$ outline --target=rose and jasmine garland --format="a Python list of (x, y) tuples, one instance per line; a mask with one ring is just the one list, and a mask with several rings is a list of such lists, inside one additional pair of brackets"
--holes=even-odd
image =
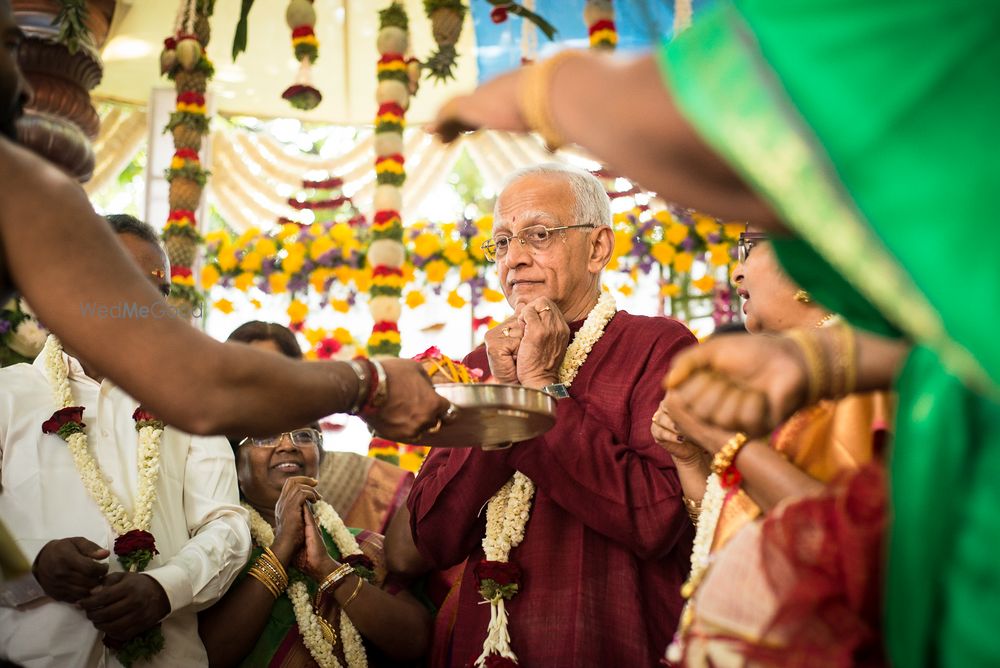
[[(521, 568), (510, 562), (510, 552), (522, 542), (529, 517), (534, 489), (532, 481), (521, 472), (517, 472), (493, 495), (487, 506), (486, 531), (482, 544), (485, 558), (475, 565), (474, 570), (482, 598), (490, 604), (491, 615), (482, 651), (475, 664), (481, 668), (508, 668), (517, 664), (517, 658), (511, 647), (505, 603), (518, 593), (520, 586)], [(558, 381), (568, 388), (616, 312), (615, 300), (610, 293), (604, 292), (567, 348), (558, 373)]]
[[(49, 381), (52, 388), (57, 409), (42, 425), (42, 432), (57, 435), (66, 442), (84, 487), (117, 535), (113, 550), (124, 570), (134, 573), (143, 571), (157, 552), (154, 537), (149, 531), (160, 468), (160, 444), (165, 424), (140, 406), (133, 413), (138, 439), (137, 460), (138, 476), (134, 510), (130, 517), (121, 501), (109, 487), (100, 466), (91, 453), (83, 419), (84, 406), (75, 406), (61, 344), (56, 337), (49, 335), (42, 352)], [(116, 658), (127, 667), (138, 661), (149, 659), (163, 649), (164, 639), (159, 624), (120, 645), (105, 637), (104, 642), (115, 651)]]
[[(306, 576), (299, 570), (290, 567), (287, 595), (292, 604), (297, 624), (304, 644), (320, 668), (342, 668), (333, 651), (336, 641), (336, 633), (331, 625), (313, 608)], [(357, 541), (334, 508), (324, 501), (318, 501), (312, 505), (318, 524), (330, 537), (339, 551), (343, 562), (351, 565), (358, 576), (370, 582), (374, 579), (373, 563), (363, 554)], [(345, 611), (341, 608), (340, 621), (340, 632), (348, 668), (362, 668), (368, 665), (362, 638)], [(274, 540), (274, 530), (253, 507), (243, 503), (250, 516), (251, 535), (255, 543), (262, 547), (270, 547)]]

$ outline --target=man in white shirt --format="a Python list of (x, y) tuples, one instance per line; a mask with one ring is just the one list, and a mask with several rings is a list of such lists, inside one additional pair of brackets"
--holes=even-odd
[[(197, 631), (197, 611), (218, 601), (247, 560), (251, 546), (246, 513), (241, 507), (232, 450), (224, 437), (193, 437), (167, 426), (158, 446), (160, 463), (149, 527), (159, 551), (142, 573), (125, 573), (111, 553), (117, 534), (84, 485), (67, 442), (54, 433), (43, 433), (42, 425), (58, 408), (44, 354), (33, 363), (0, 369), (0, 515), (33, 566), (34, 580), (0, 591), (0, 656), (28, 668), (47, 666), (120, 666), (103, 638), (124, 642), (162, 622), (164, 645), (148, 666), (198, 666), (208, 661)], [(139, 404), (81, 360), (63, 352), (73, 403), (83, 408), (88, 447), (108, 487), (129, 514), (133, 512), (138, 486), (138, 434), (133, 414)], [(161, 290), (169, 291), (169, 265), (152, 227), (131, 217), (113, 216), (108, 219), (141, 268)]]

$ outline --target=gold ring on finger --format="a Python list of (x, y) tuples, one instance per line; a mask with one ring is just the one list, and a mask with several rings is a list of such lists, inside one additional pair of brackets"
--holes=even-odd
[(510, 335), (510, 329), (509, 327), (505, 327), (502, 329), (502, 333), (504, 337), (509, 337)]
[(439, 417), (434, 425), (434, 426), (426, 430), (426, 434), (434, 434), (441, 430), (442, 425), (442, 421)]

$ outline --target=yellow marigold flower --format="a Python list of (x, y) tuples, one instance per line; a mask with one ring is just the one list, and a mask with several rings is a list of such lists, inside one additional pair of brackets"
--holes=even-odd
[(238, 275), (237, 275), (234, 281), (234, 285), (239, 291), (246, 292), (251, 287), (253, 286), (255, 278), (255, 274), (248, 272), (244, 272)]
[(239, 236), (234, 243), (239, 248), (241, 248), (249, 243), (260, 235), (260, 230), (255, 227), (251, 227)]
[(413, 281), (415, 273), (415, 267), (411, 263), (406, 262), (401, 269), (402, 273), (402, 281), (404, 285)]
[(353, 269), (346, 265), (340, 265), (333, 270), (335, 279), (341, 284), (346, 285), (352, 280)]
[(650, 251), (652, 258), (664, 266), (669, 266), (676, 256), (676, 250), (673, 245), (666, 241), (654, 243)]
[(468, 247), (468, 254), (473, 258), (479, 261), (485, 261), (485, 253), (481, 246), (491, 237), (487, 234), (477, 234), (470, 239)]
[(316, 361), (319, 359), (317, 353), (314, 349), (311, 349), (306, 351), (303, 355), (304, 359), (310, 361)]
[(250, 299), (250, 304), (253, 305), (256, 310), (259, 310), (262, 306), (261, 302), (259, 300), (255, 299)]
[(372, 282), (372, 276), (370, 267), (367, 269), (359, 269), (353, 271), (353, 280), (359, 292), (366, 292), (370, 289)]
[(275, 294), (283, 293), (287, 291), (287, 286), (290, 279), (290, 275), (282, 272), (274, 272), (268, 276), (268, 281), (271, 292)]
[(664, 297), (676, 297), (680, 294), (681, 290), (679, 286), (675, 284), (663, 284), (660, 289), (660, 295)]
[(706, 274), (706, 275), (696, 280), (692, 281), (692, 285), (699, 290), (706, 293), (711, 291), (714, 287), (716, 282), (714, 278), (710, 275)]
[(676, 271), (683, 272), (690, 271), (693, 265), (693, 255), (688, 252), (681, 252), (676, 254), (673, 262), (673, 266)]
[(482, 295), (484, 299), (488, 302), (499, 302), (504, 301), (505, 297), (502, 292), (492, 289), (487, 287), (483, 289)]
[(286, 311), (292, 323), (298, 323), (303, 322), (308, 313), (309, 309), (305, 303), (299, 300), (292, 300), (292, 301)]
[(333, 337), (339, 342), (344, 345), (351, 344), (354, 340), (354, 338), (350, 331), (342, 327), (337, 327), (333, 333)]
[(633, 231), (617, 230), (614, 232), (615, 244), (614, 253), (618, 256), (623, 256), (629, 254), (632, 250), (634, 245), (633, 240)]
[(320, 328), (308, 328), (304, 330), (304, 334), (311, 347), (312, 347), (327, 337), (327, 330)]
[(437, 235), (427, 232), (425, 232), (418, 235), (413, 241), (413, 251), (417, 256), (425, 258), (429, 257), (440, 251), (441, 247), (440, 239)]
[(485, 215), (475, 221), (475, 225), (480, 232), (488, 236), (492, 236), (493, 216), (491, 215)]
[(717, 244), (710, 244), (708, 245), (710, 255), (709, 260), (712, 265), (717, 266), (725, 266), (731, 261), (730, 250), (731, 246), (727, 243), (721, 243)]
[(467, 302), (462, 296), (458, 294), (457, 290), (452, 290), (449, 294), (447, 298), (447, 303), (454, 308), (458, 309), (464, 307)]
[(626, 284), (618, 288), (619, 292), (625, 296), (630, 296), (633, 292), (633, 286)]
[(235, 269), (238, 263), (235, 253), (235, 249), (231, 246), (227, 246), (219, 251), (217, 260), (220, 269), (224, 272), (229, 272)]
[(696, 224), (695, 229), (698, 235), (703, 239), (707, 239), (712, 234), (721, 234), (722, 232), (721, 225), (713, 219), (704, 219), (697, 223)]
[(453, 241), (446, 244), (444, 248), (444, 256), (447, 261), (453, 265), (459, 265), (468, 258), (464, 242)]
[(301, 270), (304, 265), (305, 259), (304, 255), (300, 253), (289, 253), (282, 261), (281, 266), (283, 271), (291, 275), (297, 274)]
[(439, 284), (444, 280), (448, 270), (448, 266), (443, 260), (434, 260), (427, 263), (424, 267), (425, 274), (428, 282), (434, 284)]
[(459, 267), (459, 276), (461, 281), (468, 281), (475, 277), (478, 273), (476, 265), (470, 260), (464, 260)]
[(406, 294), (405, 300), (406, 306), (412, 309), (416, 308), (424, 304), (426, 300), (423, 294), (415, 289)]
[(265, 258), (273, 257), (277, 252), (277, 245), (273, 240), (267, 237), (263, 237), (256, 242), (255, 251)]
[(322, 223), (316, 222), (311, 224), (308, 229), (311, 236), (315, 238), (323, 236), (325, 233)]
[(315, 239), (310, 247), (309, 256), (315, 261), (316, 261), (325, 254), (334, 249), (335, 245), (333, 240), (327, 236), (322, 236)]
[(744, 232), (746, 228), (746, 224), (742, 222), (728, 222), (723, 224), (723, 230), (726, 237), (736, 240), (742, 232)]
[(231, 242), (230, 234), (224, 229), (218, 229), (208, 233), (205, 236), (206, 245), (216, 244), (227, 245)]
[(606, 266), (606, 269), (610, 271), (614, 271), (618, 270), (619, 266), (619, 256), (617, 255), (613, 255)]
[(442, 238), (449, 238), (453, 235), (457, 228), (456, 223), (452, 222), (440, 224), (440, 230)]
[(327, 278), (331, 275), (331, 271), (326, 268), (318, 268), (310, 273), (309, 278), (310, 285), (318, 292), (323, 292)]
[(256, 272), (261, 269), (263, 258), (260, 253), (254, 251), (246, 253), (240, 263), (240, 268), (246, 272)]
[(232, 302), (227, 299), (223, 298), (218, 300), (213, 303), (213, 308), (223, 313), (228, 314), (232, 313), (234, 310), (234, 306)]
[(353, 228), (348, 223), (337, 223), (330, 229), (330, 237), (336, 242), (342, 245), (346, 244), (352, 240), (355, 236)]
[(299, 226), (293, 223), (285, 223), (280, 228), (275, 237), (280, 241), (284, 241), (289, 238), (298, 234), (299, 230)]
[(686, 225), (678, 222), (672, 222), (665, 228), (665, 236), (668, 241), (675, 246), (679, 244), (687, 238), (689, 229)]
[(653, 218), (664, 226), (667, 226), (674, 222), (673, 217), (668, 210), (664, 209), (654, 213)]
[(339, 299), (334, 299), (336, 300), (331, 300), (330, 304), (334, 311), (341, 313), (348, 313), (350, 309), (350, 305), (347, 300)]
[(202, 268), (201, 275), (201, 285), (203, 290), (208, 290), (218, 282), (220, 278), (220, 273), (214, 264), (207, 264)]

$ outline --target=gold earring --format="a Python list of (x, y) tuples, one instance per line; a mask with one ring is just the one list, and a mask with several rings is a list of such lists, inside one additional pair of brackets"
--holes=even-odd
[(812, 302), (812, 298), (808, 292), (800, 288), (794, 295), (794, 299), (799, 302), (807, 304)]

